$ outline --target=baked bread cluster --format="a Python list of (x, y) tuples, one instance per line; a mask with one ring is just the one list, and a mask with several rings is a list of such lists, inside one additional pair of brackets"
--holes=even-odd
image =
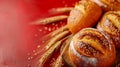
[[(64, 7), (66, 8), (60, 8), (54, 9), (53, 13), (54, 12), (59, 13), (70, 12), (70, 14), (69, 16), (65, 15), (56, 16), (39, 20), (31, 24), (36, 25), (42, 24), (46, 25), (58, 21), (67, 19), (67, 24), (64, 26), (52, 32), (43, 38), (44, 43), (43, 43), (41, 47), (40, 46), (33, 55), (32, 58), (34, 57), (35, 58), (33, 62), (32, 63), (31, 67), (64, 67), (68, 66), (73, 67), (109, 67), (113, 66), (120, 67), (120, 64), (118, 64), (118, 62), (120, 63), (119, 56), (120, 44), (120, 0), (82, 0), (78, 2), (77, 2), (74, 8), (68, 7), (70, 8)], [(51, 58), (53, 58), (56, 60), (52, 61), (51, 62)], [(53, 56), (56, 54), (57, 54), (57, 58)], [(116, 64), (116, 59), (117, 61), (118, 59), (117, 63)], [(66, 64), (65, 66), (63, 65)]]
[[(79, 5), (76, 5), (74, 9), (72, 10), (68, 19), (68, 27), (70, 31), (74, 34), (73, 38), (70, 43), (69, 50), (68, 48), (69, 61), (71, 61), (71, 65), (70, 64), (67, 59), (66, 61), (68, 64), (68, 65), (75, 67), (109, 67), (115, 62), (116, 54), (116, 49), (119, 49), (120, 47), (120, 10), (120, 4), (119, 0), (83, 0), (79, 2)], [(89, 27), (93, 27), (94, 25), (94, 28), (87, 28)], [(80, 13), (77, 13), (78, 12)]]

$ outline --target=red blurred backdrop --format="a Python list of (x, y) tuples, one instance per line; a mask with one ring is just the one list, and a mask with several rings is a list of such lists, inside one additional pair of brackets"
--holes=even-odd
[(44, 35), (46, 34), (44, 33), (40, 33), (39, 34), (38, 29), (43, 27), (45, 26), (30, 26), (29, 23), (38, 19), (41, 18), (47, 17), (51, 15), (51, 14), (48, 13), (48, 10), (52, 8), (58, 7), (69, 6), (73, 6), (77, 0), (0, 0), (0, 67), (27, 67), (27, 65), (28, 59), (27, 61), (28, 56), (27, 54), (36, 48), (37, 44), (34, 41)]

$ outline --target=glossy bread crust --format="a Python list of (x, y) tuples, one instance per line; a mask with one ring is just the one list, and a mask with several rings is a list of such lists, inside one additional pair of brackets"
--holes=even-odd
[(90, 0), (96, 3), (100, 6), (101, 6), (104, 12), (109, 11), (118, 10), (116, 11), (120, 10), (120, 0)]
[(83, 28), (90, 27), (94, 26), (97, 22), (101, 15), (102, 11), (100, 6), (99, 6), (95, 3), (89, 0), (83, 0), (81, 1), (75, 5), (75, 8), (70, 12), (70, 16), (68, 18), (68, 23), (67, 24), (70, 31), (74, 34)]
[(111, 11), (106, 13), (98, 24), (97, 27), (98, 30), (102, 31), (107, 34), (109, 34), (114, 43), (116, 47), (116, 48), (120, 48), (120, 11)]
[(86, 28), (84, 29), (83, 29), (79, 32), (76, 34), (75, 35), (71, 41), (69, 49), (69, 53), (70, 59), (72, 62), (74, 67), (110, 67), (114, 62), (116, 56), (115, 47), (112, 41), (109, 37), (109, 35), (105, 35), (104, 33), (97, 30), (97, 29), (90, 28)]

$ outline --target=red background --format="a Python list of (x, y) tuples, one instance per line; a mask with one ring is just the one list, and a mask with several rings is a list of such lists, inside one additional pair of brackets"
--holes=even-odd
[(0, 67), (27, 67), (28, 62), (27, 57), (28, 59), (28, 55), (27, 54), (36, 48), (38, 44), (37, 45), (34, 41), (43, 35), (47, 34), (45, 33), (38, 33), (38, 29), (43, 27), (45, 26), (30, 26), (29, 23), (38, 19), (41, 18), (47, 17), (51, 15), (51, 14), (48, 13), (48, 10), (55, 7), (72, 6), (74, 5), (77, 0), (0, 0)]

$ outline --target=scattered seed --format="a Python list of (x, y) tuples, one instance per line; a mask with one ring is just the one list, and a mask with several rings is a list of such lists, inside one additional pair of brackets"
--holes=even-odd
[(35, 50), (32, 51), (35, 52)]
[(39, 32), (42, 32), (42, 29), (38, 29)]
[(52, 31), (52, 29), (50, 28), (48, 28), (48, 31)]
[[(43, 39), (41, 42), (42, 44), (44, 44), (44, 45), (49, 45), (49, 47), (52, 46), (56, 41), (58, 41), (64, 38), (64, 37), (68, 35), (66, 32), (66, 35), (63, 36), (63, 34), (65, 34), (65, 32), (64, 31), (68, 31), (68, 29), (67, 26), (63, 26), (63, 27), (61, 27), (60, 29), (56, 30), (45, 36), (46, 36), (40, 39)], [(38, 49), (36, 50), (37, 56), (43, 51), (46, 51), (47, 50), (46, 47), (43, 48), (41, 48), (38, 46)], [(49, 42), (51, 42), (53, 40), (55, 41), (50, 44)], [(61, 37), (58, 36), (62, 35)], [(62, 32), (63, 34), (61, 34)], [(58, 39), (56, 37), (58, 37)], [(64, 32), (64, 33), (63, 32)], [(49, 40), (50, 40), (50, 41)]]
[[(47, 51), (45, 52), (44, 54), (39, 56), (39, 55), (41, 51), (38, 50), (41, 49), (40, 47), (33, 55), (35, 59), (34, 61), (37, 61), (40, 58), (41, 60), (44, 65), (45, 60), (46, 61), (46, 58), (49, 59), (49, 57), (52, 55), (53, 52), (54, 52), (53, 50), (56, 50), (56, 49), (61, 48), (58, 45), (55, 45), (56, 43), (64, 39), (66, 36), (69, 35), (70, 31), (69, 32), (67, 26), (64, 26), (59, 29), (51, 33), (51, 34), (49, 34), (49, 36), (46, 37), (49, 38), (49, 36), (53, 38), (48, 39), (50, 40), (50, 42), (47, 42), (47, 44), (48, 46), (44, 48), (41, 48), (46, 50), (47, 47)], [(38, 66), (41, 66), (41, 62), (38, 63), (35, 63), (35, 66), (37, 64)], [(42, 40), (43, 43), (46, 43), (46, 41), (48, 41), (48, 40)], [(42, 39), (44, 39), (43, 37)], [(51, 51), (50, 49), (52, 49)], [(55, 48), (55, 47), (57, 47)], [(44, 57), (42, 58), (42, 57)], [(44, 59), (42, 60), (42, 59)], [(48, 51), (49, 50), (49, 51)], [(48, 51), (48, 52), (47, 52)], [(51, 52), (52, 51), (52, 52)], [(46, 52), (47, 52), (47, 53)], [(36, 53), (36, 54), (35, 53)], [(35, 55), (34, 54), (35, 54)], [(48, 58), (47, 57), (48, 57)]]
[(30, 57), (30, 59), (33, 59), (33, 57)]
[(43, 41), (42, 39), (42, 43), (45, 43), (44, 39)]
[(44, 30), (48, 30), (48, 27), (44, 27)]
[(37, 48), (40, 48), (40, 45), (38, 45)]
[(55, 39), (59, 34), (65, 31), (69, 31), (68, 30), (67, 26), (64, 26), (54, 31), (47, 35), (42, 38), (40, 39), (42, 39), (42, 43), (45, 43), (47, 40), (47, 42), (51, 39)]
[(28, 61), (29, 60), (32, 58), (28, 57)]

